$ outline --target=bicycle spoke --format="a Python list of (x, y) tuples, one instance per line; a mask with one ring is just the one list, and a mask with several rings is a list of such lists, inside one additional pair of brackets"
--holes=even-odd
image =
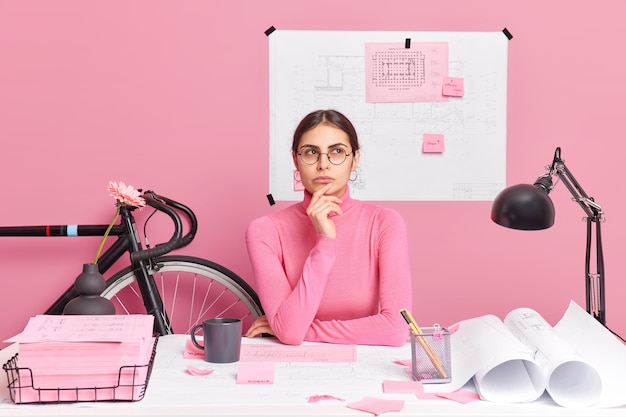
[[(155, 282), (165, 314), (163, 314), (166, 329), (170, 332), (189, 333), (192, 327), (208, 318), (217, 317), (237, 317), (243, 320), (243, 328), (247, 329), (255, 318), (262, 314), (256, 295), (241, 278), (235, 277), (233, 273), (213, 263), (198, 258), (182, 256), (168, 256), (158, 260), (158, 272), (153, 271), (152, 276)], [(102, 295), (114, 301), (118, 314), (145, 314), (145, 307), (132, 270), (128, 268), (110, 279)]]
[(211, 281), (208, 286), (207, 290), (205, 292), (202, 303), (198, 310), (198, 315), (196, 316), (196, 320), (192, 323), (190, 323), (190, 328), (199, 323), (200, 323), (201, 318), (204, 310), (210, 293), (213, 286), (213, 281)]
[(192, 308), (189, 309), (189, 315), (188, 319), (187, 324), (188, 329), (190, 329), (194, 326), (191, 326), (192, 321), (193, 307), (195, 304), (195, 298), (197, 286), (197, 276), (198, 275), (194, 274), (193, 286), (192, 290), (191, 303)]
[[(166, 308), (167, 314), (169, 317), (169, 326), (171, 331), (172, 327), (172, 323), (174, 322), (175, 315), (175, 311), (177, 296), (178, 288), (180, 280), (180, 273), (177, 273), (174, 282), (174, 292), (172, 298), (171, 305), (169, 309)], [(160, 276), (162, 291), (161, 289), (161, 294), (163, 305), (165, 306), (167, 302), (166, 299), (166, 294), (168, 294), (166, 290), (165, 283), (164, 274), (161, 272)]]
[[(219, 313), (217, 317), (225, 317), (226, 315), (225, 313), (233, 308), (233, 307), (242, 302), (239, 300), (235, 300), (234, 302), (227, 307), (220, 313)], [(238, 317), (242, 320), (249, 315), (249, 311), (247, 314), (242, 317)]]
[[(116, 301), (120, 308), (122, 308), (126, 314), (131, 314), (131, 309), (126, 306), (126, 303), (121, 300), (121, 298), (116, 295), (115, 295), (113, 299), (112, 300)], [(141, 300), (141, 296), (137, 290), (132, 286), (129, 286), (129, 292), (130, 290), (137, 300)]]

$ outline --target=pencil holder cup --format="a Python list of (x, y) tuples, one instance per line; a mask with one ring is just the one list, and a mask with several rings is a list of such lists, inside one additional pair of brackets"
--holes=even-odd
[(451, 371), (450, 333), (446, 329), (439, 327), (424, 327), (421, 334), (411, 334), (412, 374), (413, 379), (421, 381), (423, 383), (447, 383), (451, 381)]

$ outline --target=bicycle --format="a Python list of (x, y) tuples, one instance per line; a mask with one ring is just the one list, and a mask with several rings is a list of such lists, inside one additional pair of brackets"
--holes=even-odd
[[(167, 254), (192, 242), (196, 234), (198, 225), (196, 216), (190, 208), (176, 201), (150, 191), (139, 190), (147, 205), (155, 210), (144, 220), (144, 244), (139, 237), (134, 211), (136, 207), (128, 205), (120, 206), (120, 222), (111, 228), (109, 235), (118, 237), (102, 254), (97, 263), (99, 272), (104, 275), (125, 253), (129, 253), (130, 265), (123, 267), (108, 278), (102, 296), (112, 301), (116, 308), (116, 314), (152, 314), (154, 318), (154, 333), (160, 335), (175, 333), (189, 333), (194, 325), (212, 317), (233, 317), (242, 319), (244, 331), (263, 311), (256, 293), (246, 281), (228, 268), (209, 260), (193, 256)], [(0, 237), (65, 236), (103, 236), (110, 225), (58, 225), (54, 226), (10, 226), (0, 227)], [(146, 225), (157, 211), (166, 214), (174, 225), (174, 231), (169, 240), (151, 247), (148, 243)], [(45, 314), (62, 314), (66, 304), (79, 295), (72, 285), (46, 310)], [(185, 235), (181, 212), (184, 216), (188, 230)], [(181, 303), (189, 307), (180, 314)]]

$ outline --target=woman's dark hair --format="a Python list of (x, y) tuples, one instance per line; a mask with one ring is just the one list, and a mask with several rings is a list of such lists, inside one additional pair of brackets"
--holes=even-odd
[(303, 118), (297, 127), (294, 133), (292, 147), (292, 151), (297, 154), (298, 150), (298, 145), (303, 134), (321, 124), (327, 124), (332, 125), (343, 131), (347, 134), (353, 152), (359, 150), (359, 145), (357, 133), (353, 125), (347, 117), (338, 111), (334, 110), (318, 110), (310, 113)]

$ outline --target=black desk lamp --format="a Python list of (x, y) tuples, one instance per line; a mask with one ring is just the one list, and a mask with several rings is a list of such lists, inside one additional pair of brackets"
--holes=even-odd
[[(510, 228), (524, 230), (539, 230), (551, 227), (554, 222), (554, 206), (548, 195), (555, 185), (552, 180), (555, 175), (563, 182), (573, 196), (572, 200), (578, 203), (587, 216), (583, 219), (587, 224), (586, 256), (585, 267), (586, 299), (586, 311), (605, 326), (604, 269), (600, 224), (604, 221), (602, 208), (593, 199), (587, 195), (568, 169), (560, 156), (561, 150), (557, 146), (549, 172), (537, 178), (534, 185), (522, 184), (509, 187), (500, 192), (494, 201), (491, 214), (491, 219), (498, 224)], [(590, 272), (591, 244), (593, 234), (592, 223), (595, 223), (596, 264), (597, 268), (595, 273)]]

